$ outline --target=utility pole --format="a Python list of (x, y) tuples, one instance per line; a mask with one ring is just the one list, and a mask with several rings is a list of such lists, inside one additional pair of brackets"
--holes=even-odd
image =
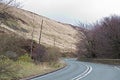
[(33, 25), (31, 37), (32, 35), (32, 37), (31, 41), (32, 39), (31, 44), (31, 52), (30, 56), (32, 57), (33, 49), (33, 44), (34, 32), (34, 26), (35, 28), (34, 23), (35, 14), (33, 12), (33, 20), (32, 25)]
[(41, 39), (42, 32), (43, 26), (43, 19), (41, 23), (40, 30), (39, 41), (39, 45), (40, 47)]
[(65, 47), (63, 43), (63, 54), (65, 51)]
[(53, 44), (55, 48), (55, 42), (56, 40), (54, 36), (54, 44)]
[(72, 46), (72, 42), (71, 45), (71, 54), (72, 52), (72, 48), (73, 50)]

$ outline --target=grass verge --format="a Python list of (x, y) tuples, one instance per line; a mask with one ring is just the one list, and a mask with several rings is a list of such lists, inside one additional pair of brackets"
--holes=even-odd
[(88, 62), (100, 63), (105, 64), (116, 65), (120, 65), (120, 59), (95, 59), (85, 58), (81, 58), (77, 60)]
[(44, 63), (37, 65), (31, 62), (17, 62), (17, 64), (19, 64), (22, 68), (19, 73), (20, 74), (18, 74), (21, 79), (22, 80), (26, 80), (28, 77), (28, 79), (35, 76), (40, 75), (51, 72), (52, 71), (54, 71), (61, 68), (65, 66), (65, 64), (63, 63)]

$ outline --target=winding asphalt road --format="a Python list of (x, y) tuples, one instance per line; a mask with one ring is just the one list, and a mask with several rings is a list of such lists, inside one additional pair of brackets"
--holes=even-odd
[(97, 64), (85, 62), (81, 62), (77, 61), (74, 59), (65, 59), (65, 61), (67, 64), (68, 65), (64, 68), (58, 71), (45, 75), (31, 79), (32, 80), (120, 80), (120, 67), (114, 66), (105, 65), (101, 64)]

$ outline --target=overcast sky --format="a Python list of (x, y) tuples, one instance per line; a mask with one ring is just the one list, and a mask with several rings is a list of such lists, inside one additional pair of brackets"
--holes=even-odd
[(77, 24), (78, 21), (80, 21), (84, 23), (92, 23), (96, 21), (97, 20), (101, 19), (103, 17), (109, 16), (114, 14), (119, 15), (120, 15), (120, 0), (16, 0), (19, 1), (22, 3), (24, 9), (34, 12), (47, 17), (58, 21), (72, 24)]

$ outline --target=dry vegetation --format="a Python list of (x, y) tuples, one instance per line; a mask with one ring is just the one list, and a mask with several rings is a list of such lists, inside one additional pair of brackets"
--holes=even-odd
[(65, 66), (63, 63), (58, 63), (60, 62), (56, 63), (52, 63), (52, 64), (46, 62), (46, 63), (39, 64), (37, 65), (31, 62), (26, 62), (28, 61), (24, 62), (20, 60), (21, 61), (17, 61), (16, 64), (22, 67), (22, 68), (17, 75), (20, 76), (18, 77), (22, 79), (23, 78), (29, 78), (33, 76), (40, 75), (50, 72), (56, 70)]
[[(61, 53), (60, 50), (61, 49), (69, 51), (71, 48), (74, 52), (76, 49), (76, 45), (75, 47), (76, 40), (75, 35), (76, 37), (77, 30), (73, 28), (69, 25), (63, 24), (57, 22), (44, 17), (31, 12), (29, 12), (18, 8), (17, 9), (18, 5), (15, 1), (16, 0), (0, 0), (0, 65), (0, 80), (17, 80), (21, 78), (38, 74), (42, 74), (47, 72), (55, 70), (64, 66), (66, 66), (62, 63), (59, 63), (60, 53)], [(38, 44), (40, 31), (41, 20), (43, 20), (43, 28), (42, 32), (41, 41), (42, 44)], [(32, 34), (33, 36), (30, 35)], [(32, 43), (32, 48), (31, 46)], [(72, 44), (72, 48), (71, 46)], [(32, 50), (32, 54), (31, 52)]]
[(120, 59), (102, 59), (90, 58), (79, 58), (78, 60), (82, 61), (87, 62), (99, 63), (103, 64), (116, 65), (120, 65)]
[[(107, 62), (108, 61), (108, 63), (111, 62), (114, 62), (114, 60), (113, 61), (112, 60), (105, 60), (102, 58), (108, 59), (120, 59), (120, 16), (118, 16), (114, 15), (114, 16), (107, 17), (105, 18), (101, 21), (93, 25), (92, 24), (93, 28), (91, 29), (81, 28), (80, 32), (81, 30), (84, 33), (82, 38), (83, 38), (78, 44), (78, 53), (80, 59), (80, 57), (95, 58), (99, 58), (97, 59), (101, 58), (103, 59), (103, 62)], [(102, 60), (95, 60), (97, 61), (101, 61), (102, 63)], [(82, 40), (82, 44), (81, 42)], [(116, 61), (118, 60), (115, 60)]]
[(30, 44), (32, 40), (26, 39), (24, 39), (24, 38), (12, 33), (10, 34), (4, 33), (0, 33), (0, 64), (0, 79), (8, 80), (15, 79), (23, 78), (24, 77), (33, 75), (38, 74), (42, 74), (51, 71), (55, 70), (64, 66), (64, 64), (60, 63), (59, 64), (60, 53), (59, 49), (55, 47), (53, 47), (47, 48), (42, 45), (40, 45), (34, 41), (33, 42), (33, 52), (34, 53), (30, 54), (31, 46)]
[(75, 51), (76, 49), (76, 45), (75, 45), (77, 41), (76, 37), (77, 31), (77, 30), (72, 27), (70, 26), (72, 25), (63, 24), (47, 18), (33, 13), (31, 12), (16, 8), (12, 7), (13, 8), (9, 8), (9, 11), (5, 16), (7, 15), (12, 16), (8, 18), (7, 21), (3, 22), (3, 25), (2, 23), (1, 27), (5, 27), (4, 28), (17, 34), (25, 37), (26, 38), (31, 39), (31, 35), (33, 27), (34, 25), (34, 34), (33, 39), (38, 42), (39, 38), (39, 35), (41, 22), (43, 19), (43, 26), (41, 42), (44, 45), (50, 47), (50, 46), (54, 46), (54, 42), (55, 42), (55, 46), (63, 50), (65, 50), (69, 51), (71, 49)]

